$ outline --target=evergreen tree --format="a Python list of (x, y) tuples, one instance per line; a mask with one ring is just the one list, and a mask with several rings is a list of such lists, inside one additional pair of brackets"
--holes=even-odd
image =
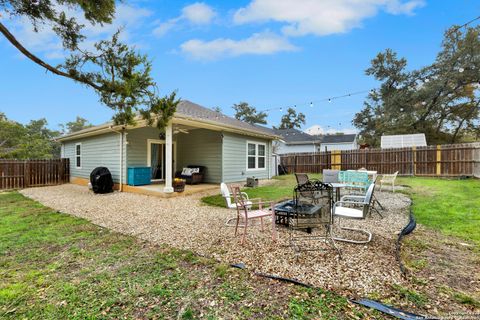
[(268, 115), (264, 112), (258, 112), (255, 107), (249, 105), (249, 104), (245, 102), (241, 102), (238, 104), (234, 104), (233, 108), (235, 111), (235, 118), (242, 121), (252, 124), (267, 124), (266, 118), (267, 116)]
[(33, 31), (37, 32), (42, 27), (50, 28), (62, 42), (64, 49), (71, 54), (60, 66), (53, 66), (31, 52), (12, 34), (4, 24), (4, 20), (0, 20), (0, 31), (11, 44), (30, 60), (54, 74), (71, 79), (94, 90), (102, 103), (114, 111), (113, 121), (117, 124), (134, 124), (137, 110), (151, 125), (155, 122), (152, 118), (152, 113), (161, 118), (156, 123), (159, 128), (163, 128), (175, 112), (179, 100), (173, 100), (175, 93), (162, 98), (157, 95), (157, 86), (151, 75), (152, 65), (147, 56), (140, 54), (119, 40), (119, 30), (109, 39), (102, 40), (94, 44), (94, 50), (90, 51), (81, 46), (86, 38), (82, 31), (85, 26), (79, 23), (73, 14), (80, 11), (87, 21), (93, 25), (111, 24), (115, 15), (115, 0), (42, 0), (34, 1), (0, 0), (0, 10), (3, 19), (23, 19), (31, 22)]
[(279, 125), (278, 129), (286, 129), (301, 128), (301, 126), (305, 124), (305, 115), (301, 112), (297, 114), (296, 110), (292, 108), (288, 108), (287, 113), (282, 116), (280, 125)]

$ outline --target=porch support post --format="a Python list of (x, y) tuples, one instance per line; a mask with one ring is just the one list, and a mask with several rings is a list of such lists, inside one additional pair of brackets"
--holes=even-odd
[(173, 155), (172, 157), (173, 135), (172, 124), (170, 120), (165, 129), (165, 186), (163, 191), (166, 193), (172, 193), (174, 190), (172, 186), (172, 178), (173, 174), (172, 171)]

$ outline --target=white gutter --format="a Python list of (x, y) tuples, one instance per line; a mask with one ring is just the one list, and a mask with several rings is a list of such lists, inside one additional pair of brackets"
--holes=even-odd
[(123, 190), (123, 170), (124, 172), (123, 165), (123, 160), (124, 140), (124, 133), (125, 127), (122, 126), (120, 132), (113, 129), (113, 126), (111, 126), (107, 128), (109, 129), (113, 132), (118, 133), (120, 138), (120, 153), (119, 158), (120, 162), (119, 169), (120, 167), (119, 190), (121, 193)]

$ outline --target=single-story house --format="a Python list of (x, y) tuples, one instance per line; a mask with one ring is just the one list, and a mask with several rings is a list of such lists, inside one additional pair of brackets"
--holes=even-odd
[(307, 153), (318, 152), (320, 145), (320, 141), (319, 137), (313, 136), (299, 130), (295, 129), (273, 129), (275, 133), (279, 136), (281, 136), (281, 140), (275, 141), (274, 144), (274, 151), (276, 154), (299, 153)]
[(274, 132), (278, 135), (282, 137), (282, 139), (274, 142), (274, 153), (278, 154), (297, 153), (309, 153), (326, 151), (339, 150), (353, 150), (359, 148), (358, 141), (358, 134), (339, 134), (317, 135), (311, 135), (296, 129), (274, 129)]
[(393, 148), (414, 147), (427, 146), (426, 136), (422, 133), (418, 134), (414, 134), (392, 135), (385, 135), (381, 136), (381, 149), (388, 148)]
[(358, 141), (358, 134), (330, 134), (328, 135), (323, 135), (319, 136), (320, 138), (320, 151), (325, 151), (325, 150), (329, 151), (336, 150), (354, 150), (359, 148)]
[(272, 142), (280, 138), (271, 129), (248, 124), (183, 99), (178, 105), (176, 112), (164, 131), (147, 125), (146, 121), (138, 119), (135, 126), (121, 126), (108, 123), (65, 135), (58, 139), (61, 143), (61, 156), (70, 159), (71, 183), (87, 184), (91, 170), (101, 166), (109, 168), (117, 188), (123, 188), (127, 183), (128, 167), (151, 167), (152, 181), (163, 181), (165, 185), (163, 191), (167, 193), (173, 192), (172, 183), (174, 172), (190, 165), (203, 166), (207, 167), (204, 182), (212, 183), (245, 181), (247, 177), (270, 178), (272, 170)]

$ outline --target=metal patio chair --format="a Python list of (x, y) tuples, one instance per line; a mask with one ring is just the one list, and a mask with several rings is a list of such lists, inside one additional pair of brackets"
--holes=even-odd
[(384, 174), (380, 180), (380, 190), (382, 190), (383, 184), (390, 184), (392, 187), (392, 191), (395, 192), (395, 181), (399, 171), (397, 171), (393, 174)]
[[(319, 180), (315, 179), (309, 179), (308, 175), (304, 173), (295, 173), (296, 180), (297, 182), (297, 186), (310, 184), (311, 185), (312, 185), (319, 182)], [(318, 203), (320, 196), (317, 191), (311, 188), (304, 188), (300, 193), (302, 197), (309, 199), (311, 199), (314, 203)]]
[(342, 200), (335, 203), (333, 209), (333, 216), (339, 218), (339, 228), (342, 230), (353, 231), (362, 234), (366, 236), (366, 240), (358, 240), (336, 237), (334, 237), (335, 240), (353, 243), (358, 244), (365, 244), (371, 241), (372, 237), (372, 233), (366, 230), (356, 228), (342, 227), (341, 224), (341, 219), (366, 219), (367, 216), (372, 206), (375, 184), (372, 183), (368, 188), (365, 196), (361, 199), (348, 199), (345, 195), (345, 200)]
[[(304, 251), (316, 251), (323, 250), (321, 246), (315, 245), (319, 242), (325, 243), (337, 251), (338, 254), (341, 258), (341, 252), (337, 247), (332, 232), (333, 218), (332, 214), (333, 196), (333, 187), (318, 181), (314, 183), (306, 183), (297, 185), (294, 190), (293, 210), (289, 215), (288, 228), (289, 226), (289, 240), (290, 244), (297, 256)], [(306, 192), (315, 192), (319, 195), (315, 202), (301, 195)], [(314, 232), (314, 230), (323, 228), (325, 233), (318, 234), (318, 231)]]
[[(263, 218), (271, 218), (272, 230), (272, 241), (276, 241), (275, 214), (274, 206), (274, 202), (268, 201), (261, 201), (261, 199), (255, 199), (259, 201), (254, 201), (251, 199), (247, 202), (245, 195), (241, 192), (239, 187), (234, 187), (232, 191), (235, 200), (237, 213), (237, 217), (235, 229), (235, 236), (237, 235), (238, 231), (240, 219), (244, 220), (244, 224), (241, 226), (244, 230), (241, 242), (244, 245), (246, 238), (248, 225), (250, 220), (260, 219), (262, 232), (264, 228)], [(247, 203), (251, 201), (251, 204)]]
[[(232, 209), (236, 209), (237, 207), (237, 203), (236, 203), (234, 198), (230, 191), (230, 189), (227, 184), (226, 184), (222, 182), (220, 185), (221, 194), (225, 201), (226, 205), (227, 208)], [(225, 224), (228, 226), (233, 226), (234, 228), (235, 224), (231, 222), (237, 219), (236, 215), (235, 217), (228, 218)], [(247, 193), (243, 192), (242, 193), (246, 201), (247, 202), (245, 202), (247, 206), (251, 206), (252, 204)]]

